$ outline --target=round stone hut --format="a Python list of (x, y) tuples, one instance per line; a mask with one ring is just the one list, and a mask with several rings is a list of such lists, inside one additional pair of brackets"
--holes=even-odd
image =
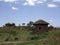
[(48, 25), (49, 23), (43, 20), (37, 20), (33, 25), (33, 32), (36, 33), (43, 33), (48, 31)]

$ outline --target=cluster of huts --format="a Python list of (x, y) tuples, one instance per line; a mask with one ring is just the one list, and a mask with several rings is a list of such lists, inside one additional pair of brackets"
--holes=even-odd
[[(42, 33), (47, 32), (53, 29), (53, 26), (48, 27), (49, 23), (43, 20), (37, 20), (37, 21), (33, 23), (33, 28), (32, 26), (33, 30), (32, 28), (33, 33)], [(13, 22), (12, 24), (8, 23), (4, 25), (8, 27), (9, 26), (10, 27), (11, 26), (15, 26), (15, 24)]]

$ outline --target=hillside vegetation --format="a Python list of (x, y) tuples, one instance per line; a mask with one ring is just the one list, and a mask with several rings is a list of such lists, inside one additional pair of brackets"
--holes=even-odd
[[(60, 45), (60, 29), (53, 30), (43, 34), (32, 34), (31, 27), (21, 26), (16, 27), (12, 26), (14, 27), (1, 27), (0, 30), (0, 45)], [(16, 40), (17, 43), (8, 43), (6, 42), (11, 42), (11, 41), (15, 42)], [(18, 42), (19, 40), (20, 42), (18, 44)], [(22, 41), (23, 42), (21, 42), (21, 41)], [(5, 42), (7, 43), (4, 43)]]

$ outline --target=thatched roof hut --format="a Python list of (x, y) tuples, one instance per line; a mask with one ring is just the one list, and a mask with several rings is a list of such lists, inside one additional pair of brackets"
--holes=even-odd
[(49, 23), (43, 20), (38, 20), (32, 25), (34, 25), (34, 29), (33, 32), (36, 33), (41, 33), (49, 31), (48, 30), (48, 25)]
[(33, 24), (49, 24), (49, 23), (43, 20), (38, 20)]

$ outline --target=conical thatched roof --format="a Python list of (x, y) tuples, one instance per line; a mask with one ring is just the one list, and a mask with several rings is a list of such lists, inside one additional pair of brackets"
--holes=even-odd
[(49, 23), (43, 20), (38, 20), (33, 24), (49, 24)]

